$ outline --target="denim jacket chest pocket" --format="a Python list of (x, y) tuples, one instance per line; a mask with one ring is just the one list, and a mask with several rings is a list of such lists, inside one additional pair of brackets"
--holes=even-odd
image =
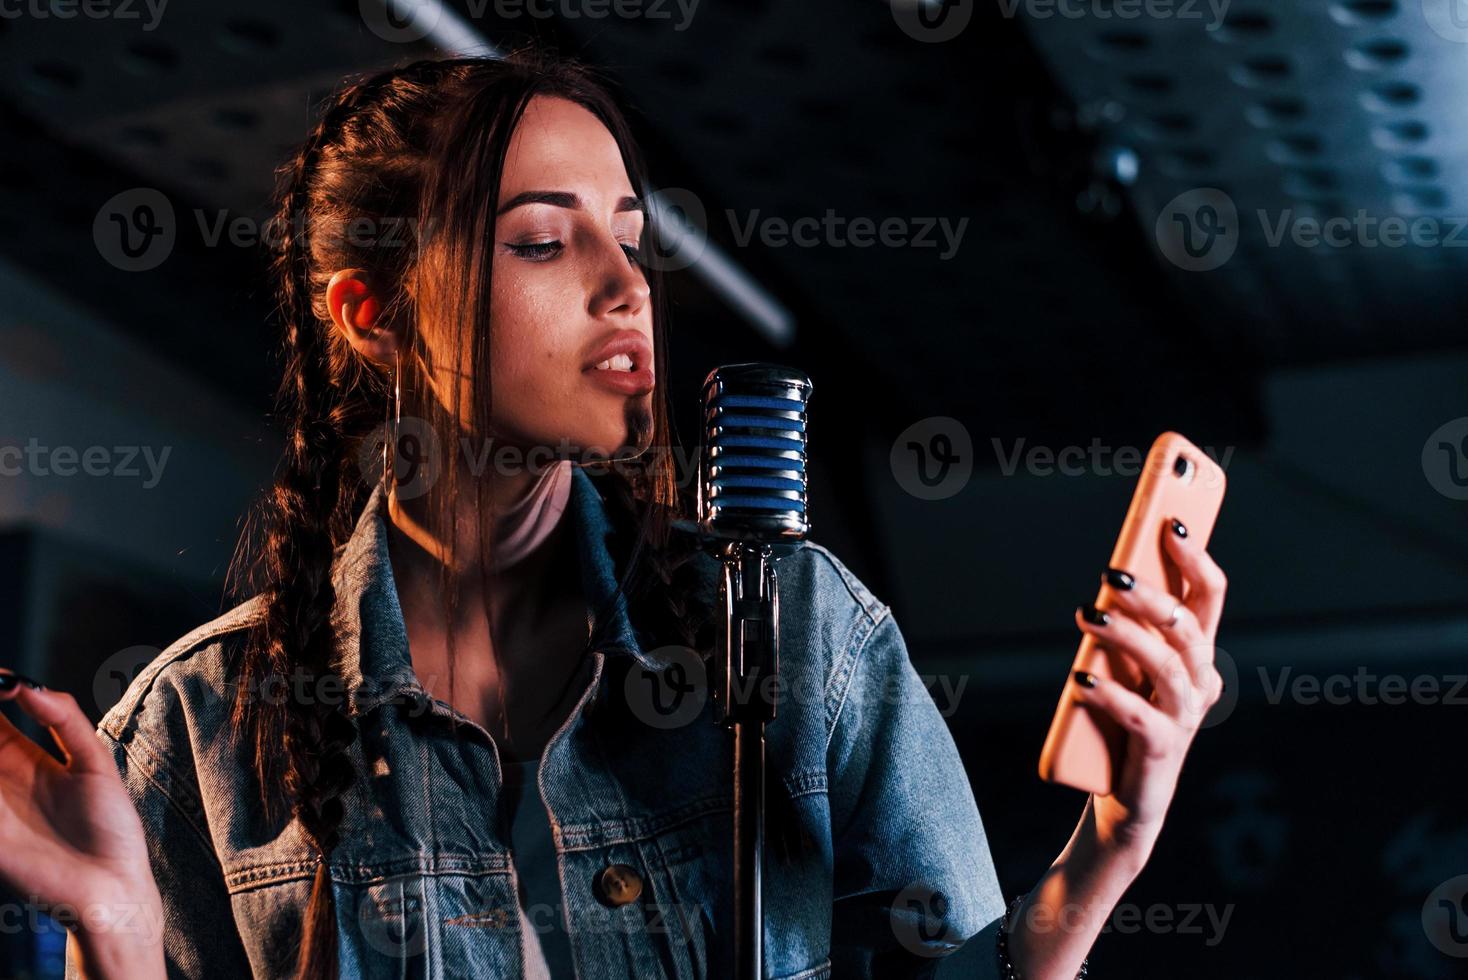
[[(462, 968), (489, 975), (519, 971), (521, 954), (512, 860), (495, 825), (496, 775), (492, 749), (455, 734), (442, 719), (428, 720), (412, 705), (383, 705), (359, 720), (358, 737), (350, 752), (357, 778), (344, 794), (340, 840), (328, 859), (338, 922), (340, 973), (345, 978), (436, 977), (455, 975)], [(273, 832), (253, 824), (252, 808), (240, 807), (219, 840), (219, 857), (241, 941), (256, 976), (292, 976), (302, 914), (309, 901), (317, 853), (295, 820)]]

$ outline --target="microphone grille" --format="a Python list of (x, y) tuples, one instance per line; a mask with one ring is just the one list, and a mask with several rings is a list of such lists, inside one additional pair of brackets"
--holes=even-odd
[(710, 373), (703, 386), (704, 450), (701, 457), (698, 488), (698, 523), (702, 533), (735, 540), (776, 542), (803, 538), (810, 531), (807, 510), (806, 406), (812, 387), (808, 376), (785, 366), (755, 362), (721, 366)]

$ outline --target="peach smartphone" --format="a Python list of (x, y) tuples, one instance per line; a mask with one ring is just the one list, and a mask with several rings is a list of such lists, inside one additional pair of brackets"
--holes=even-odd
[[(1220, 466), (1181, 435), (1165, 431), (1151, 447), (1109, 564), (1131, 574), (1134, 578), (1181, 597), (1183, 588), (1179, 571), (1163, 549), (1162, 535), (1171, 533), (1170, 519), (1176, 517), (1188, 528), (1189, 537), (1206, 546), (1224, 496), (1225, 476)], [(1125, 732), (1108, 717), (1075, 700), (1075, 670), (1120, 680), (1146, 698), (1152, 694), (1151, 685), (1127, 657), (1100, 649), (1089, 633), (1081, 641), (1039, 759), (1040, 778), (1102, 795), (1110, 793), (1113, 776), (1123, 761)], [(1112, 606), (1114, 591), (1103, 580), (1095, 605), (1104, 611)]]

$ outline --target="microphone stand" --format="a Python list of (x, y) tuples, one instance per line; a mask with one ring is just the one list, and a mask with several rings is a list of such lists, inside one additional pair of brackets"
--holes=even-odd
[(703, 418), (705, 434), (697, 483), (697, 529), (723, 565), (718, 600), (723, 609), (717, 649), (711, 658), (710, 697), (714, 721), (733, 731), (733, 980), (764, 980), (762, 877), (765, 811), (766, 725), (777, 716), (779, 607), (775, 562), (793, 552), (810, 529), (806, 514), (805, 409), (812, 385), (803, 373), (778, 365), (753, 362), (721, 366), (708, 374), (703, 387)]
[(728, 542), (721, 551), (723, 570), (719, 598), (724, 613), (720, 641), (722, 649), (713, 659), (715, 674), (711, 687), (717, 721), (733, 730), (734, 932), (734, 980), (763, 980), (763, 925), (762, 880), (765, 804), (765, 724), (775, 718), (778, 674), (778, 593), (771, 545), (751, 542)]

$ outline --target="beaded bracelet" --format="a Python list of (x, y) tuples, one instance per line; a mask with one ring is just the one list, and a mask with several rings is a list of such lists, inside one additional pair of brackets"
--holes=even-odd
[[(1027, 895), (1021, 894), (1015, 898), (1006, 911), (997, 931), (997, 953), (1001, 980), (1023, 980), (1011, 961), (1007, 946), (1007, 942), (1011, 919)], [(1084, 980), (1088, 975), (1088, 956), (1081, 965), (1076, 980)]]

